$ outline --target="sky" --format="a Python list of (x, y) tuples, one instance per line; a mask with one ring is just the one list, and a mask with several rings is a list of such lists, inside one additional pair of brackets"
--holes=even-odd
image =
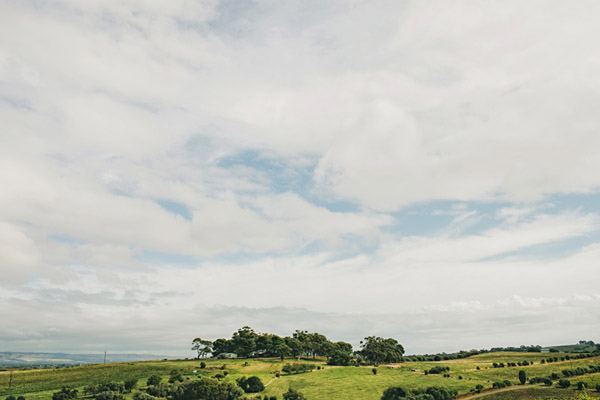
[(16, 351), (143, 352), (191, 356), (191, 339), (226, 337), (241, 326), (286, 335), (302, 328), (355, 344), (368, 335), (395, 337), (410, 354), (525, 344), (553, 345), (600, 339), (600, 38), (599, 1), (284, 1), (0, 0), (0, 349)]

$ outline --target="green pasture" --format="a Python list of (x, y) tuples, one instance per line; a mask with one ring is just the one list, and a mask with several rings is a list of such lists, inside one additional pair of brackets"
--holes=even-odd
[[(64, 386), (82, 388), (86, 385), (107, 382), (122, 382), (129, 379), (138, 379), (140, 388), (145, 386), (145, 380), (152, 374), (162, 375), (166, 381), (171, 370), (178, 370), (188, 379), (194, 379), (198, 376), (211, 376), (228, 374), (223, 380), (234, 382), (237, 377), (258, 375), (267, 387), (262, 394), (281, 396), (290, 387), (300, 390), (310, 400), (379, 400), (383, 391), (390, 386), (401, 386), (409, 389), (433, 386), (442, 386), (456, 389), (463, 395), (479, 384), (488, 389), (496, 381), (509, 380), (516, 385), (518, 371), (524, 369), (529, 377), (546, 376), (554, 372), (600, 363), (600, 357), (544, 364), (539, 362), (549, 354), (531, 353), (501, 353), (482, 354), (464, 359), (435, 362), (408, 362), (399, 364), (378, 366), (376, 376), (372, 372), (372, 367), (341, 367), (327, 366), (323, 360), (303, 360), (298, 362), (310, 362), (322, 368), (308, 373), (275, 377), (275, 373), (286, 363), (299, 361), (271, 359), (206, 360), (207, 368), (200, 369), (198, 360), (132, 362), (53, 369), (13, 370), (12, 383), (9, 391), (10, 371), (0, 372), (0, 394), (2, 398), (9, 394), (25, 395), (27, 400), (50, 399), (52, 392)], [(485, 399), (572, 398), (576, 392), (571, 389), (560, 389), (532, 386), (525, 389), (486, 395)], [(492, 368), (492, 362), (519, 362), (524, 360), (533, 361), (533, 365), (520, 367)], [(439, 365), (450, 366), (450, 378), (439, 375), (425, 375), (424, 371)], [(600, 382), (600, 374), (592, 374), (570, 379), (574, 383), (582, 379), (593, 388)], [(566, 353), (552, 353), (556, 357), (563, 357)]]

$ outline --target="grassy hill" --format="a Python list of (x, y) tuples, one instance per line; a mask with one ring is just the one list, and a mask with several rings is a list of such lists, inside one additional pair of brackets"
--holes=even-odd
[[(376, 376), (372, 372), (372, 367), (341, 367), (327, 366), (323, 360), (304, 360), (300, 361), (313, 363), (320, 368), (303, 374), (275, 377), (275, 371), (281, 371), (283, 364), (297, 361), (288, 359), (284, 363), (277, 359), (221, 360), (208, 360), (206, 369), (200, 369), (198, 360), (175, 360), (134, 362), (92, 365), (53, 369), (9, 370), (0, 372), (0, 396), (4, 397), (9, 394), (25, 395), (28, 400), (49, 399), (52, 393), (65, 385), (81, 388), (90, 384), (110, 382), (122, 382), (128, 379), (138, 379), (140, 388), (145, 385), (145, 380), (153, 373), (167, 378), (171, 370), (180, 370), (187, 380), (201, 376), (214, 376), (227, 370), (228, 374), (224, 379), (233, 382), (241, 376), (258, 375), (267, 386), (263, 394), (280, 396), (290, 387), (301, 390), (309, 400), (379, 400), (383, 391), (388, 387), (394, 385), (411, 389), (432, 386), (442, 386), (458, 390), (460, 394), (466, 394), (478, 384), (490, 389), (495, 381), (510, 380), (514, 385), (518, 384), (517, 373), (522, 369), (526, 371), (529, 377), (550, 375), (553, 371), (559, 373), (563, 370), (600, 364), (600, 357), (573, 360), (544, 364), (540, 362), (542, 358), (549, 357), (549, 353), (512, 353), (502, 352), (483, 354), (463, 359), (435, 362), (409, 362), (378, 367)], [(573, 389), (546, 388), (535, 385), (528, 385), (517, 389), (513, 386), (508, 392), (491, 392), (481, 399), (572, 398), (575, 393)], [(425, 375), (424, 371), (439, 365), (450, 367), (450, 378), (439, 375)], [(600, 374), (587, 374), (570, 380), (574, 383), (580, 380), (593, 385), (600, 384)], [(492, 368), (492, 363), (520, 362), (524, 360), (533, 361), (533, 365), (518, 367)], [(551, 353), (556, 357), (566, 356), (566, 353)], [(12, 389), (8, 389), (12, 374)]]

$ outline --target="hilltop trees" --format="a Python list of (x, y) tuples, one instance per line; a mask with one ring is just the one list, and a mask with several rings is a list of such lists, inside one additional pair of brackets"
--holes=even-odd
[(277, 335), (268, 333), (257, 333), (251, 328), (246, 326), (235, 332), (230, 339), (220, 338), (212, 342), (196, 338), (192, 343), (192, 349), (198, 351), (199, 358), (204, 357), (209, 353), (216, 355), (227, 353), (233, 353), (240, 357), (278, 357), (283, 359), (288, 356), (301, 357), (328, 357), (334, 365), (349, 365), (353, 359), (353, 350), (351, 344), (343, 342), (332, 342), (325, 336), (321, 334), (297, 330), (289, 337), (281, 337)]
[(400, 362), (404, 353), (404, 349), (402, 345), (398, 343), (395, 339), (389, 338), (385, 339), (380, 337), (370, 336), (361, 341), (361, 350), (356, 353), (367, 361), (374, 364)]

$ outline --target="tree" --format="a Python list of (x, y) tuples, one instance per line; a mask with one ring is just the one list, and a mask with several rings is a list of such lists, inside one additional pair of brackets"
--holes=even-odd
[(400, 362), (404, 353), (404, 349), (402, 345), (398, 343), (395, 339), (389, 338), (385, 339), (380, 337), (370, 336), (361, 341), (361, 349), (358, 353), (369, 362), (375, 364)]
[(209, 354), (213, 352), (212, 345), (213, 344), (210, 340), (206, 340), (199, 338), (195, 338), (192, 342), (192, 347), (191, 349), (196, 351), (198, 355), (197, 358), (204, 358)]
[(196, 400), (200, 399), (221, 400), (237, 400), (243, 396), (243, 392), (237, 387), (229, 383), (223, 383), (212, 379), (202, 378), (200, 380), (182, 384), (180, 390), (173, 391), (172, 396), (173, 400)]
[(518, 374), (518, 378), (521, 384), (525, 384), (527, 380), (527, 375), (525, 371), (524, 370), (520, 370)]
[(245, 326), (233, 334), (231, 341), (233, 350), (241, 357), (249, 357), (256, 349), (256, 343), (258, 336), (252, 328)]
[(263, 391), (265, 387), (259, 377), (255, 376), (251, 376), (247, 378), (243, 377), (237, 379), (237, 383), (240, 388), (246, 393), (257, 393)]
[(408, 393), (403, 388), (399, 387), (389, 387), (391, 388), (386, 389), (383, 394), (381, 398), (381, 400), (399, 400), (404, 399), (406, 398)]
[(283, 399), (286, 400), (306, 400), (306, 399), (302, 393), (295, 390), (291, 388), (289, 388), (287, 392), (283, 394)]

